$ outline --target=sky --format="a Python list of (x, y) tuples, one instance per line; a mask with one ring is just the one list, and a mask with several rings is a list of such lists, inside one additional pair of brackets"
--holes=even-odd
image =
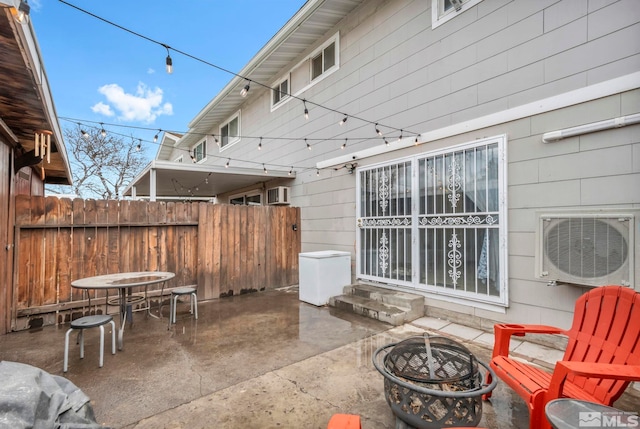
[[(144, 0), (29, 0), (30, 15), (40, 48), (60, 123), (63, 128), (74, 127), (78, 123), (99, 127), (102, 122), (105, 130), (142, 140), (144, 153), (150, 159), (154, 158), (158, 147), (152, 140), (159, 130), (187, 131), (189, 123), (234, 76), (172, 50), (173, 74), (167, 74), (165, 68), (167, 50), (155, 41), (230, 71), (239, 72), (249, 61), (304, 4), (306, 0), (192, 0), (188, 1)], [(138, 36), (99, 19), (99, 17), (138, 34)]]

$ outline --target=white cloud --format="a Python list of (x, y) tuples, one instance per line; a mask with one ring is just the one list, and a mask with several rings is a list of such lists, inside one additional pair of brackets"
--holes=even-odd
[(155, 69), (151, 68), (150, 68), (147, 70), (147, 74), (153, 74), (155, 73)]
[(114, 112), (112, 111), (110, 106), (105, 104), (101, 102), (100, 102), (96, 104), (91, 108), (93, 112), (104, 115), (109, 117), (114, 116)]
[[(141, 121), (147, 123), (152, 123), (160, 115), (173, 115), (172, 104), (167, 102), (162, 103), (163, 93), (162, 89), (158, 88), (151, 89), (143, 83), (139, 83), (134, 94), (126, 93), (123, 88), (116, 84), (107, 84), (97, 90), (106, 97), (108, 106), (101, 102), (95, 105), (92, 109), (100, 108), (99, 113), (116, 111), (119, 119), (130, 122), (135, 121)], [(108, 107), (105, 110), (103, 106)]]

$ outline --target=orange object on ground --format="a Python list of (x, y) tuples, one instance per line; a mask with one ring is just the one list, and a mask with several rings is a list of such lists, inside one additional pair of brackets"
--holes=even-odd
[(359, 415), (343, 414), (334, 414), (331, 418), (328, 424), (327, 429), (361, 429), (361, 420)]
[[(545, 416), (545, 406), (549, 401), (559, 398), (573, 398), (595, 402), (610, 406), (620, 397), (630, 382), (640, 380), (640, 294), (629, 287), (615, 286), (605, 286), (595, 288), (581, 296), (576, 302), (572, 327), (567, 331), (550, 326), (534, 325), (498, 324), (494, 326), (495, 340), (492, 358), (490, 365), (498, 377), (518, 393), (528, 405), (530, 416), (529, 428), (547, 429), (551, 427)], [(557, 362), (552, 374), (537, 367), (509, 358), (509, 343), (512, 335), (523, 336), (527, 333), (567, 335), (568, 345), (562, 360)]]

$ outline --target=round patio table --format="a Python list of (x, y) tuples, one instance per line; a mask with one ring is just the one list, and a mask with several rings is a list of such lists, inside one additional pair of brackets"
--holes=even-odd
[(609, 420), (614, 419), (616, 420), (626, 418), (625, 415), (631, 415), (634, 413), (626, 413), (618, 409), (597, 403), (581, 400), (566, 398), (562, 398), (548, 402), (545, 408), (545, 413), (549, 422), (554, 429), (576, 429), (586, 427), (604, 427)]
[(175, 273), (171, 272), (149, 271), (143, 271), (141, 272), (131, 272), (108, 274), (78, 279), (71, 282), (72, 287), (85, 290), (92, 289), (117, 289), (118, 293), (120, 324), (118, 330), (118, 347), (121, 351), (123, 347), (123, 336), (126, 322), (127, 312), (127, 291), (136, 286), (146, 286), (159, 283), (163, 283), (175, 277)]

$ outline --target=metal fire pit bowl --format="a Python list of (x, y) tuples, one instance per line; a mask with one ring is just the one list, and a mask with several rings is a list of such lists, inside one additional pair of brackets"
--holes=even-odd
[[(383, 375), (386, 400), (396, 417), (396, 428), (405, 426), (398, 426), (398, 419), (412, 427), (422, 429), (431, 429), (449, 427), (474, 427), (478, 425), (482, 416), (482, 395), (491, 392), (497, 384), (497, 378), (489, 366), (477, 360), (473, 354), (464, 346), (448, 338), (426, 335), (411, 337), (401, 342), (386, 345), (379, 348), (374, 352), (373, 363), (377, 370)], [(483, 384), (484, 377), (478, 367), (482, 367), (492, 375), (492, 382), (488, 385)]]

